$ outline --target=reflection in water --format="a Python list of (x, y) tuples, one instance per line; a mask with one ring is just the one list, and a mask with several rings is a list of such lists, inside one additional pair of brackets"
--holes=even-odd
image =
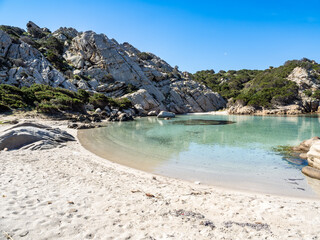
[[(173, 177), (179, 177), (189, 180), (198, 180), (203, 182), (243, 189), (290, 195), (310, 196), (314, 194), (300, 171), (306, 162), (298, 158), (288, 158), (272, 150), (279, 145), (296, 145), (304, 140), (320, 134), (318, 118), (298, 117), (246, 116), (214, 116), (210, 115), (196, 116), (185, 115), (169, 120), (162, 120), (152, 117), (138, 119), (132, 122), (112, 123), (104, 128), (79, 131), (79, 137), (83, 145), (95, 153), (112, 161), (132, 167)], [(285, 179), (301, 178), (304, 180), (298, 182), (298, 187), (288, 183)], [(306, 189), (302, 193), (301, 189)]]
[(223, 125), (236, 123), (232, 121), (220, 120), (214, 120), (196, 119), (190, 119), (186, 120), (180, 120), (171, 122), (174, 124), (181, 125)]

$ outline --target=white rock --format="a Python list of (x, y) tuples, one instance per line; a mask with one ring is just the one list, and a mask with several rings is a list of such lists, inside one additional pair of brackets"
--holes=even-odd
[(158, 115), (157, 117), (160, 118), (174, 118), (175, 116), (175, 114), (171, 112), (161, 111)]

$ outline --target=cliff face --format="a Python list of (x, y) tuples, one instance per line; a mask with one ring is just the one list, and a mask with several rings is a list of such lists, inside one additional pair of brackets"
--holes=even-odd
[(225, 107), (227, 103), (221, 96), (202, 84), (191, 80), (187, 73), (180, 72), (176, 67), (174, 68), (158, 57), (150, 53), (141, 52), (128, 43), (119, 44), (115, 39), (109, 39), (105, 34), (97, 34), (91, 31), (79, 32), (72, 28), (61, 28), (52, 33), (48, 29), (39, 27), (30, 21), (27, 25), (27, 33), (22, 29), (6, 26), (0, 26), (0, 83), (11, 84), (19, 87), (32, 85), (34, 83), (45, 84), (55, 87), (62, 87), (74, 91), (78, 89), (83, 89), (89, 92), (97, 92), (102, 93), (109, 97), (127, 97), (140, 112), (146, 114), (151, 111), (167, 110), (178, 113), (212, 111)]

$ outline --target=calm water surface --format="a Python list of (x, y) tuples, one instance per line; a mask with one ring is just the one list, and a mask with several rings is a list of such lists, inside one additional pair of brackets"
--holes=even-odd
[(242, 190), (247, 190), (293, 196), (306, 197), (320, 197), (320, 182), (306, 177), (301, 173), (301, 168), (308, 163), (300, 158), (288, 158), (273, 149), (280, 145), (298, 145), (301, 141), (316, 136), (320, 136), (320, 130), (319, 126), (320, 120), (317, 115), (296, 117), (260, 116), (228, 116), (206, 115), (183, 115), (170, 120), (160, 120), (154, 117), (137, 119), (136, 121), (119, 123), (111, 123), (106, 127), (79, 131), (80, 142), (88, 149), (98, 155), (115, 162), (146, 171), (167, 176), (178, 178)]

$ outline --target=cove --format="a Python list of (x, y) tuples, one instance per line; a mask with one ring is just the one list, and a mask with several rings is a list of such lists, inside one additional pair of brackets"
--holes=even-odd
[(318, 115), (289, 117), (277, 116), (198, 115), (180, 115), (173, 119), (167, 120), (152, 117), (140, 118), (130, 122), (110, 123), (105, 127), (78, 131), (78, 136), (81, 143), (84, 147), (98, 155), (111, 161), (148, 172), (191, 181), (199, 181), (203, 183), (240, 190), (259, 192), (298, 197), (315, 198), (320, 197), (320, 181), (308, 178), (301, 173), (301, 168), (308, 164), (305, 160), (293, 157), (289, 158), (275, 150), (278, 146), (294, 146), (306, 139), (316, 136), (320, 136), (320, 119)]

